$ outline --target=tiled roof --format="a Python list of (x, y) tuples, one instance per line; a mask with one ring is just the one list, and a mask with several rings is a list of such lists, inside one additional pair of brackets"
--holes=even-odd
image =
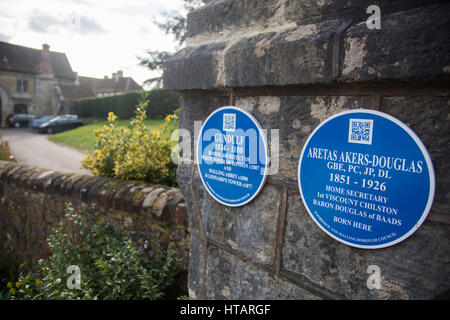
[(103, 79), (79, 76), (80, 87), (81, 86), (89, 88), (95, 92), (121, 92), (138, 90), (142, 90), (141, 86), (140, 86), (130, 77), (123, 77), (116, 79), (105, 78)]
[[(41, 50), (25, 47), (4, 42), (0, 42), (0, 71), (9, 71), (39, 74), (40, 72)], [(74, 80), (75, 76), (68, 60), (64, 53), (54, 52), (50, 51), (50, 61), (55, 78)]]
[(116, 80), (107, 78), (103, 79), (79, 76), (79, 85), (59, 85), (61, 89), (63, 98), (66, 100), (73, 100), (83, 98), (94, 97), (98, 93), (115, 93), (142, 90), (142, 88), (130, 77), (123, 77)]
[(61, 92), (64, 100), (74, 100), (82, 98), (94, 97), (95, 96), (94, 92), (90, 89), (79, 85), (64, 85), (60, 84), (59, 87), (61, 88)]

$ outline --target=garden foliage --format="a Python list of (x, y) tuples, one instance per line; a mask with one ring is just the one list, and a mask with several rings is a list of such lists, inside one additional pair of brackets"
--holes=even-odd
[(144, 95), (135, 110), (135, 117), (131, 120), (128, 129), (117, 125), (117, 116), (111, 111), (108, 116), (108, 124), (95, 131), (96, 139), (96, 148), (82, 160), (82, 168), (90, 169), (94, 175), (117, 178), (130, 181), (140, 181), (171, 186), (176, 186), (176, 164), (172, 163), (171, 153), (175, 143), (170, 140), (171, 133), (178, 127), (178, 117), (177, 112), (166, 117), (163, 126), (158, 130), (149, 130), (144, 123), (148, 104)]

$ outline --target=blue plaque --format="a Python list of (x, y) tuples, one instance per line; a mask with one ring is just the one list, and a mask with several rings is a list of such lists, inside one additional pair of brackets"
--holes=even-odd
[(261, 190), (265, 182), (268, 168), (268, 150), (265, 136), (257, 120), (249, 113), (239, 108), (232, 106), (226, 106), (218, 109), (209, 115), (202, 127), (197, 142), (197, 161), (199, 173), (202, 181), (209, 194), (216, 200), (222, 204), (233, 207), (241, 206), (251, 201)]
[(299, 187), (303, 202), (315, 223), (330, 236), (341, 242), (351, 246), (368, 249), (374, 249), (386, 247), (399, 243), (416, 231), (424, 221), (430, 209), (434, 198), (435, 184), (434, 170), (431, 159), (423, 143), (411, 129), (394, 117), (378, 111), (359, 109), (337, 114), (322, 122), (312, 133), (305, 144), (300, 158), (298, 171)]

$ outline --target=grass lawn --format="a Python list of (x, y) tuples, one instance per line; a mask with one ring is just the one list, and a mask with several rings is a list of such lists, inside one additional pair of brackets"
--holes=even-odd
[[(49, 137), (49, 140), (56, 143), (64, 145), (82, 152), (86, 153), (93, 150), (96, 142), (94, 130), (102, 127), (108, 123), (107, 121), (102, 121), (91, 124), (85, 125), (81, 127), (71, 130), (55, 134)], [(144, 121), (147, 128), (151, 130), (156, 130), (160, 128), (164, 122), (164, 119), (148, 119)], [(119, 120), (119, 126), (128, 127), (130, 120)]]

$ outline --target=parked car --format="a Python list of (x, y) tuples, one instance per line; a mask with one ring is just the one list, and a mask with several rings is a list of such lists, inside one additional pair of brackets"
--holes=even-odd
[(34, 130), (38, 130), (39, 125), (52, 119), (56, 117), (58, 115), (47, 115), (45, 116), (31, 120), (30, 121), (29, 126)]
[[(59, 115), (47, 115), (31, 120), (30, 121), (30, 127), (34, 130), (38, 131), (39, 126), (44, 123), (58, 116)], [(60, 116), (65, 116), (69, 117), (78, 118), (78, 116), (76, 115), (65, 114)]]
[(85, 124), (82, 121), (73, 116), (69, 115), (60, 115), (62, 116), (57, 116), (39, 125), (38, 132), (43, 133), (47, 133), (51, 134), (53, 133), (60, 132), (76, 128)]
[(10, 114), (6, 119), (7, 125), (10, 127), (17, 127), (15, 128), (24, 127), (28, 127), (29, 125), (30, 120), (32, 120), (36, 118), (37, 117), (31, 114)]

